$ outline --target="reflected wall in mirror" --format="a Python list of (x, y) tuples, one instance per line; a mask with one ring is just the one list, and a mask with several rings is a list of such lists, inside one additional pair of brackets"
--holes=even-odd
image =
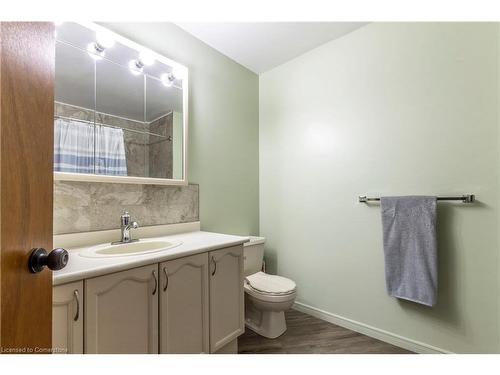
[(56, 51), (55, 118), (55, 140), (54, 171), (57, 179), (175, 184), (186, 184), (187, 82), (187, 71), (185, 67), (94, 24), (68, 23), (57, 26)]

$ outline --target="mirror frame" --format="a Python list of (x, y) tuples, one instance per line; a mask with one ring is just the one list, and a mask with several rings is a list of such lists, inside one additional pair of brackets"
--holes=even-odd
[(137, 51), (145, 48), (152, 53), (156, 60), (169, 66), (179, 68), (184, 71), (184, 75), (182, 84), (183, 96), (183, 165), (182, 169), (183, 173), (182, 179), (170, 179), (142, 177), (105, 175), (81, 173), (58, 172), (54, 171), (54, 180), (65, 181), (76, 181), (93, 182), (116, 183), (141, 184), (164, 185), (188, 185), (187, 173), (188, 169), (188, 123), (189, 109), (188, 105), (189, 71), (187, 67), (168, 58), (160, 54), (149, 48), (124, 37), (104, 27), (91, 22), (80, 22), (70, 21), (95, 31), (104, 31), (112, 35), (115, 41), (125, 45)]

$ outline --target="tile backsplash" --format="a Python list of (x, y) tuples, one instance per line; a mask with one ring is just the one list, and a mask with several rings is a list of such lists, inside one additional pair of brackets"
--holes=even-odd
[(59, 181), (54, 181), (54, 234), (60, 234), (115, 229), (120, 227), (120, 216), (123, 210), (129, 211), (132, 219), (142, 226), (191, 222), (199, 220), (199, 186), (195, 184), (184, 186), (143, 185), (106, 183)]

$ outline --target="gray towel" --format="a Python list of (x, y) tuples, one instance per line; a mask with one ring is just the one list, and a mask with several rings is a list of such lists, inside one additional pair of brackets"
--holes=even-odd
[(416, 196), (406, 197), (381, 197), (381, 212), (382, 218), (386, 284), (389, 295), (423, 304), (431, 307), (436, 303), (437, 295), (437, 249), (436, 226), (436, 197)]

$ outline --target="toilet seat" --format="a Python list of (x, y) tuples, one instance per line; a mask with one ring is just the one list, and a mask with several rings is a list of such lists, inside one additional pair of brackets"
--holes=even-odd
[(292, 294), (296, 291), (296, 284), (291, 280), (287, 278), (275, 275), (270, 275), (263, 272), (257, 272), (257, 273), (247, 276), (245, 285), (247, 286), (257, 294), (261, 294), (271, 296), (280, 296)]
[(244, 290), (246, 294), (253, 298), (262, 302), (275, 303), (282, 303), (292, 301), (296, 298), (296, 291), (293, 291), (287, 294), (271, 294), (260, 292), (252, 288), (246, 280), (244, 286)]

